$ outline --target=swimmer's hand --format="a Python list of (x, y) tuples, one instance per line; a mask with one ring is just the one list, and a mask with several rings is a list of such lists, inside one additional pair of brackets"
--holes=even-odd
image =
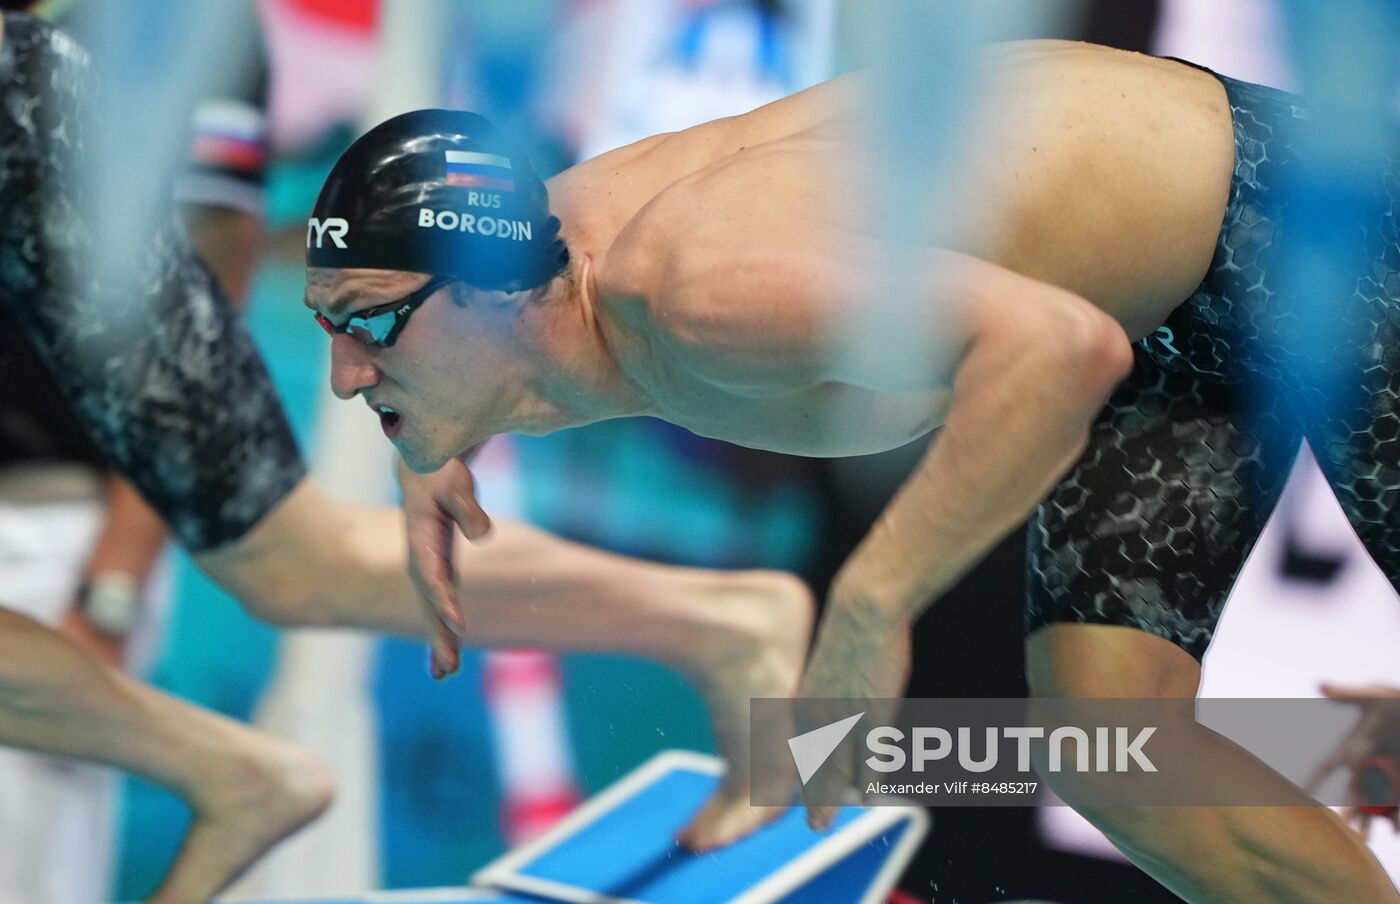
[[(1327, 698), (1355, 706), (1360, 710), (1361, 718), (1351, 733), (1313, 772), (1304, 787), (1309, 794), (1315, 794), (1326, 779), (1338, 770), (1354, 768), (1361, 761), (1374, 756), (1394, 756), (1400, 753), (1400, 689), (1379, 685), (1357, 688), (1345, 688), (1324, 683), (1320, 689)], [(1363, 811), (1357, 799), (1343, 811), (1344, 819), (1362, 834), (1366, 833), (1375, 814)], [(1400, 811), (1390, 808), (1383, 818), (1400, 832)]]
[(474, 479), (464, 459), (453, 459), (441, 469), (429, 475), (418, 475), (401, 466), (400, 474), (410, 559), (410, 574), (435, 626), (432, 647), (431, 671), (434, 678), (440, 679), (456, 672), (460, 665), (459, 639), (466, 627), (455, 591), (453, 559), (454, 527), (469, 540), (481, 539), (491, 530), (491, 520), (476, 500)]
[[(832, 700), (831, 719), (823, 721), (822, 704), (803, 704), (798, 732), (815, 729), (830, 721), (850, 715), (851, 705), (837, 701), (858, 700), (880, 701), (900, 697), (908, 682), (911, 628), (907, 621), (889, 618), (887, 608), (863, 604), (859, 588), (838, 578), (828, 601), (826, 611), (801, 687), (800, 696), (806, 700)], [(803, 788), (811, 828), (818, 830), (829, 829), (838, 809), (835, 803), (851, 788), (862, 791), (867, 783), (860, 774), (861, 762), (852, 749), (847, 757), (839, 749)], [(893, 714), (875, 704), (863, 706), (876, 725)]]

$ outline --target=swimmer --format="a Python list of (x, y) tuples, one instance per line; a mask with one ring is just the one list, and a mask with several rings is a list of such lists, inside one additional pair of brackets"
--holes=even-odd
[[(905, 685), (912, 621), (1007, 532), (1032, 514), (1027, 652), (1032, 693), (1048, 696), (1189, 697), (1198, 691), (1201, 659), (1225, 599), (1306, 435), (1364, 542), (1393, 581), (1400, 580), (1400, 527), (1376, 501), (1393, 492), (1400, 370), (1372, 363), (1365, 351), (1397, 348), (1397, 218), (1358, 223), (1356, 290), (1334, 300), (1358, 331), (1327, 363), (1353, 394), (1325, 405), (1285, 330), (1299, 304), (1268, 264), (1287, 214), (1277, 200), (1307, 114), (1297, 98), (1172, 61), (1063, 41), (996, 47), (985, 64), (988, 87), (969, 128), (949, 204), (966, 226), (950, 247), (918, 246), (917, 308), (900, 332), (917, 340), (858, 361), (837, 353), (844, 325), (882, 316), (880, 266), (910, 241), (860, 212), (881, 178), (861, 152), (873, 115), (863, 75), (841, 78), (742, 115), (646, 140), (583, 163), (542, 184), (519, 153), (479, 116), (428, 110), (392, 118), (355, 142), (328, 177), (309, 225), (307, 304), (332, 336), (332, 387), (341, 398), (363, 397), (420, 483), (407, 497), (470, 493), (459, 455), (501, 432), (543, 433), (618, 416), (654, 415), (701, 434), (771, 451), (820, 456), (860, 455), (899, 446), (942, 425), (925, 458), (836, 577), (802, 690), (812, 698), (897, 698)], [(1377, 861), (1327, 808), (1082, 809), (1139, 866), (1188, 901), (1400, 901)], [(1211, 732), (1192, 725), (1198, 747), (1285, 795), (1292, 786)], [(1395, 208), (1397, 160), (1378, 158), (1373, 189)], [(699, 847), (728, 839), (706, 813), (687, 838)], [(1241, 402), (1245, 381), (1274, 388), (1263, 411)], [(441, 568), (447, 549), (417, 548), (422, 564)], [(453, 600), (437, 599), (443, 618), (454, 621)], [(832, 809), (814, 807), (812, 821), (826, 825)]]
[[(720, 573), (644, 563), (579, 547), (520, 524), (497, 523), (490, 543), (457, 549), (452, 591), (463, 600), (468, 623), (456, 633), (424, 611), (408, 569), (403, 515), (395, 508), (340, 504), (311, 482), (265, 368), (237, 316), (180, 231), (169, 227), (155, 236), (138, 286), (72, 279), (94, 247), (77, 195), (92, 90), (86, 54), (69, 36), (29, 15), (6, 12), (0, 22), (0, 127), (9, 138), (0, 148), (0, 312), (38, 351), (96, 443), (153, 507), (203, 571), (240, 599), (253, 616), (280, 626), (351, 627), (433, 640), (442, 672), (456, 668), (459, 645), (591, 650), (641, 655), (674, 668), (697, 685), (711, 711), (718, 747), (734, 768), (719, 796), (733, 812), (745, 796), (747, 699), (793, 693), (805, 655), (812, 600), (796, 578), (773, 572)], [(0, 609), (0, 742), (111, 765), (160, 783), (189, 801), (195, 817), (173, 864), (150, 900), (164, 904), (206, 901), (283, 837), (316, 816), (331, 798), (331, 777), (311, 754), (167, 697), (100, 663), (59, 633)], [(479, 533), (488, 523), (473, 498), (464, 497), (452, 512)], [(567, 616), (581, 608), (592, 614), (585, 624)]]

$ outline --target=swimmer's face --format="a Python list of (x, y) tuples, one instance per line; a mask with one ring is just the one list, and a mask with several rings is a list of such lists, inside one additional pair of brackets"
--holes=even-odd
[[(408, 466), (419, 473), (435, 470), (459, 453), (512, 428), (520, 379), (511, 350), (509, 331), (494, 318), (488, 304), (460, 303), (462, 288), (447, 284), (420, 300), (389, 347), (376, 347), (351, 332), (331, 336), (331, 386), (341, 400), (361, 395)], [(309, 268), (306, 305), (336, 328), (345, 325), (355, 315), (386, 306), (390, 309), (431, 282), (426, 274), (381, 270)]]

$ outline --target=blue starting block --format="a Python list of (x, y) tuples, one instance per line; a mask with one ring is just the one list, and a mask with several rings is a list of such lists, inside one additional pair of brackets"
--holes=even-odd
[(268, 899), (262, 898), (242, 898), (220, 899), (220, 904), (548, 904), (535, 897), (490, 889), (459, 887), (436, 888), (370, 892), (354, 897), (308, 897)]
[(717, 758), (674, 750), (658, 755), (585, 804), (545, 835), (485, 867), (473, 877), (476, 883), (575, 904), (877, 904), (889, 893), (927, 830), (927, 814), (917, 807), (841, 808), (832, 829), (818, 834), (807, 827), (803, 809), (794, 807), (765, 828), (723, 849), (696, 855), (673, 840), (718, 785), (723, 766)]
[(583, 805), (540, 838), (488, 864), (473, 877), (474, 888), (375, 893), (352, 899), (324, 899), (303, 904), (592, 904), (881, 904), (928, 830), (926, 811), (914, 806), (842, 807), (830, 831), (818, 833), (807, 828), (804, 810), (796, 806), (759, 831), (721, 850), (697, 854), (680, 847), (674, 839), (717, 787), (724, 765), (715, 757), (673, 750), (658, 755)]

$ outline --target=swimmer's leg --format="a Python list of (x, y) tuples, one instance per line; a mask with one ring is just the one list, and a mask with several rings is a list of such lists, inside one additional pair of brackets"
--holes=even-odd
[(807, 588), (789, 575), (762, 571), (727, 573), (654, 564), (618, 556), (563, 541), (520, 523), (496, 522), (493, 539), (481, 544), (459, 543), (456, 556), (458, 594), (466, 627), (464, 642), (474, 646), (620, 651), (657, 661), (685, 674), (706, 700), (718, 751), (731, 766), (722, 787), (681, 836), (684, 844), (704, 850), (736, 840), (780, 811), (749, 808), (749, 699), (792, 696), (797, 689), (810, 637), (814, 609)]
[(272, 846), (318, 815), (331, 799), (331, 777), (310, 753), (165, 695), (93, 660), (59, 633), (12, 611), (0, 609), (0, 743), (109, 765), (137, 774), (172, 790), (192, 807), (194, 820), (172, 865), (151, 900), (160, 904), (189, 904), (206, 901)]
[[(650, 563), (577, 545), (517, 522), (498, 520), (489, 539), (474, 544), (457, 537), (454, 569), (465, 628), (460, 642), (465, 646), (619, 653), (645, 658), (679, 671), (699, 689), (708, 707), (718, 752), (732, 767), (722, 787), (684, 837), (697, 848), (733, 840), (775, 814), (749, 810), (749, 699), (791, 696), (796, 690), (810, 637), (814, 608), (808, 588), (790, 575), (764, 571), (723, 572)], [(349, 505), (324, 496), (309, 479), (238, 543), (196, 557), (201, 569), (244, 601), (253, 616), (284, 627), (339, 627), (430, 638), (433, 634), (408, 571), (403, 516), (396, 508)]]
[[(1279, 807), (1101, 807), (1075, 806), (1139, 867), (1176, 894), (1195, 904), (1249, 901), (1330, 904), (1341, 901), (1391, 902), (1400, 900), (1384, 871), (1361, 840), (1332, 810), (1319, 806)], [(1033, 695), (1044, 697), (1171, 699), (1194, 697), (1200, 680), (1200, 666), (1189, 654), (1171, 642), (1134, 628), (1084, 624), (1055, 624), (1039, 631), (1027, 641), (1027, 672)], [(1286, 780), (1229, 740), (1194, 722), (1168, 726), (1174, 737), (1183, 739), (1215, 775), (1244, 776), (1283, 799), (1295, 791)], [(1073, 806), (1076, 790), (1072, 783), (1060, 778), (1049, 783)]]
[[(1287, 479), (1301, 430), (1286, 401), (1261, 393), (1246, 394), (1140, 364), (1118, 389), (1095, 424), (1086, 454), (1037, 512), (1029, 536), (1027, 667), (1032, 693), (1039, 697), (1194, 698), (1200, 681), (1200, 665), (1234, 581)], [(1400, 900), (1365, 845), (1328, 809), (1316, 806), (1223, 808), (1111, 808), (1078, 806), (1136, 865), (1190, 902), (1315, 902)], [(1209, 774), (1254, 783), (1286, 800), (1293, 786), (1231, 742), (1191, 721), (1172, 727), (1172, 735), (1199, 749), (1201, 761), (1214, 764)], [(1057, 790), (1074, 806), (1077, 789), (1059, 779)]]
[[(1357, 279), (1355, 292), (1337, 305), (1337, 315), (1350, 326), (1339, 345), (1314, 351), (1320, 360), (1291, 374), (1291, 391), (1306, 437), (1321, 469), (1360, 540), (1395, 589), (1400, 592), (1400, 364), (1396, 357), (1400, 344), (1400, 223), (1394, 217), (1383, 226), (1365, 231), (1368, 252), (1364, 274)], [(1400, 205), (1400, 158), (1398, 153), (1389, 168), (1386, 184), (1393, 207)]]

